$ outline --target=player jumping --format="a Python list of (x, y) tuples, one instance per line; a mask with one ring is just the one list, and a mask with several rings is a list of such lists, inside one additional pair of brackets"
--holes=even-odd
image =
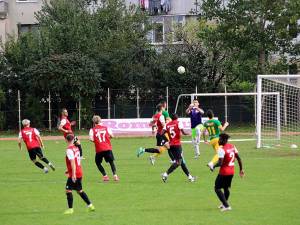
[(224, 131), (229, 124), (230, 123), (226, 122), (225, 123), (223, 127), (221, 123), (219, 120), (215, 119), (214, 120), (214, 115), (212, 110), (208, 110), (207, 113), (206, 113), (209, 119), (209, 120), (204, 123), (204, 126), (207, 131), (208, 131), (209, 135), (210, 144), (211, 144), (215, 152), (215, 154), (211, 161), (207, 164), (211, 171), (213, 171), (214, 166), (218, 161), (218, 155), (217, 153), (219, 148), (219, 144), (218, 143), (219, 139), (220, 131)]
[(197, 99), (195, 99), (191, 105), (186, 109), (186, 113), (190, 116), (191, 123), (192, 137), (192, 141), (194, 148), (195, 153), (195, 157), (193, 158), (197, 159), (200, 155), (200, 151), (199, 147), (201, 134), (203, 133), (204, 127), (202, 123), (202, 115), (204, 114), (204, 110), (200, 108), (199, 107), (199, 103)]
[(19, 132), (18, 145), (20, 150), (22, 149), (21, 140), (23, 139), (24, 142), (27, 148), (29, 156), (32, 162), (38, 167), (44, 170), (45, 173), (48, 173), (48, 168), (46, 167), (41, 163), (36, 160), (37, 155), (39, 159), (45, 163), (54, 171), (55, 169), (54, 165), (50, 162), (48, 160), (43, 154), (41, 148), (45, 148), (44, 147), (39, 131), (35, 128), (30, 127), (30, 120), (26, 119), (25, 119), (23, 120), (22, 121), (23, 129)]
[(78, 147), (74, 145), (74, 137), (72, 134), (68, 134), (67, 136), (66, 134), (66, 140), (68, 144), (68, 146), (66, 152), (66, 164), (68, 173), (68, 177), (66, 185), (66, 192), (68, 205), (68, 209), (63, 213), (66, 214), (73, 214), (74, 210), (73, 209), (73, 197), (72, 190), (76, 190), (77, 192), (83, 200), (87, 205), (88, 209), (88, 211), (95, 211), (95, 208), (89, 199), (87, 195), (82, 189), (82, 178), (83, 172), (82, 174), (81, 160), (80, 153)]
[[(140, 147), (137, 152), (137, 157), (140, 157), (143, 153), (147, 152), (148, 153), (162, 153), (168, 149), (169, 149), (168, 139), (166, 135), (165, 129), (164, 129), (166, 124), (164, 116), (162, 115), (163, 107), (160, 103), (157, 107), (157, 112), (152, 118), (152, 122), (151, 120), (150, 124), (152, 127), (152, 133), (155, 133), (156, 131), (156, 140), (157, 144), (155, 145), (158, 147), (154, 148), (144, 148)], [(152, 165), (154, 165), (154, 161), (151, 161)]]
[(194, 177), (190, 174), (182, 155), (181, 138), (181, 133), (185, 135), (189, 135), (183, 130), (183, 125), (182, 123), (178, 121), (178, 117), (177, 114), (172, 114), (171, 117), (172, 121), (167, 124), (166, 127), (167, 132), (170, 138), (170, 147), (168, 151), (170, 157), (173, 162), (169, 169), (164, 173), (162, 175), (162, 179), (165, 183), (166, 182), (168, 177), (177, 167), (181, 166), (182, 169), (188, 178), (189, 181), (193, 182), (195, 181), (195, 177)]
[[(231, 208), (228, 203), (228, 201), (230, 193), (229, 189), (231, 186), (232, 179), (234, 175), (234, 165), (235, 157), (238, 161), (240, 171), (239, 173), (240, 177), (244, 176), (243, 166), (242, 165), (242, 161), (235, 146), (231, 144), (227, 143), (230, 136), (224, 133), (220, 134), (219, 141), (220, 149), (219, 147), (218, 154), (219, 159), (218, 163), (213, 167), (221, 166), (220, 167), (219, 173), (215, 181), (215, 191), (218, 197), (222, 204), (218, 207), (220, 208), (222, 212), (225, 211), (231, 210)], [(223, 189), (225, 193), (223, 193), (221, 189)]]
[(83, 153), (81, 145), (79, 140), (78, 137), (74, 136), (74, 134), (72, 130), (72, 126), (75, 125), (76, 122), (74, 121), (70, 122), (68, 119), (68, 112), (66, 108), (63, 108), (61, 112), (61, 116), (60, 125), (59, 124), (58, 130), (59, 130), (63, 132), (63, 133), (65, 139), (68, 134), (73, 134), (74, 138), (74, 145), (75, 145), (79, 148), (80, 154), (80, 156), (83, 160)]
[(99, 170), (103, 176), (103, 181), (109, 181), (109, 178), (105, 170), (102, 165), (102, 163), (104, 157), (105, 161), (109, 163), (113, 174), (113, 177), (114, 181), (119, 181), (119, 177), (116, 173), (116, 167), (114, 163), (114, 156), (112, 150), (112, 146), (109, 138), (113, 138), (113, 135), (111, 130), (101, 124), (101, 117), (96, 115), (92, 118), (93, 124), (94, 122), (94, 127), (90, 129), (89, 136), (90, 141), (94, 142), (95, 146), (96, 155), (95, 156), (95, 162)]

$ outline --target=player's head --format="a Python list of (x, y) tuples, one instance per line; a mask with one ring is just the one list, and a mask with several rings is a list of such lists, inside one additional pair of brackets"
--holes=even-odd
[(177, 120), (178, 119), (178, 115), (175, 113), (171, 113), (170, 118), (173, 120)]
[(199, 101), (196, 99), (193, 100), (193, 104), (195, 107), (199, 107)]
[(66, 139), (68, 143), (72, 143), (74, 139), (74, 135), (72, 134), (68, 134), (66, 137)]
[(212, 119), (214, 116), (214, 114), (212, 110), (210, 109), (208, 110), (207, 110), (206, 114), (209, 119)]
[(223, 134), (220, 134), (218, 143), (220, 143), (218, 144), (223, 146), (229, 141), (227, 140), (231, 137), (227, 134), (225, 133), (221, 133)]
[(160, 100), (160, 103), (165, 110), (167, 108), (167, 104), (166, 100), (162, 100), (161, 102)]
[(158, 104), (156, 107), (156, 109), (159, 113), (160, 112), (164, 109), (163, 108), (162, 104)]
[(100, 124), (101, 122), (101, 117), (97, 115), (94, 115), (92, 119), (93, 123), (96, 124)]
[(66, 108), (63, 108), (61, 111), (61, 115), (66, 116), (68, 116), (68, 112)]
[(22, 124), (25, 128), (26, 127), (30, 126), (30, 120), (26, 119), (24, 119), (22, 120)]

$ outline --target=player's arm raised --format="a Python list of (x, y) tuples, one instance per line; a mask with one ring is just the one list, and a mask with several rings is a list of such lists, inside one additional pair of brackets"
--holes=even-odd
[(229, 125), (228, 121), (227, 123), (226, 121), (223, 126), (221, 125), (219, 125), (219, 129), (222, 131), (224, 131)]
[(189, 115), (191, 111), (191, 109), (192, 109), (194, 105), (192, 104), (190, 104), (188, 108), (186, 110), (186, 114), (188, 114)]

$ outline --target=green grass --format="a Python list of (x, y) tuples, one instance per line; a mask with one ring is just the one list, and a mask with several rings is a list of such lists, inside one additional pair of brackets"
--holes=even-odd
[[(168, 225), (231, 224), (242, 225), (246, 224), (253, 225), (280, 225), (299, 224), (300, 218), (299, 210), (300, 200), (299, 188), (300, 184), (299, 174), (300, 168), (300, 150), (278, 149), (255, 150), (255, 142), (236, 142), (244, 163), (246, 175), (244, 179), (234, 176), (230, 199), (230, 203), (233, 209), (231, 212), (222, 213), (216, 208), (219, 204), (213, 188), (217, 171), (210, 173), (205, 165), (213, 155), (212, 147), (201, 144), (202, 154), (200, 160), (194, 160), (191, 145), (184, 144), (184, 153), (189, 168), (192, 174), (198, 176), (197, 183), (189, 183), (179, 168), (169, 178), (166, 184), (161, 181), (160, 174), (166, 170), (170, 164), (166, 153), (159, 158), (155, 166), (150, 166), (147, 155), (143, 155), (140, 159), (136, 158), (135, 151), (139, 146), (152, 146), (155, 141), (151, 138), (122, 138), (113, 140), (114, 151), (118, 173), (121, 179), (119, 183), (111, 182), (104, 184), (94, 162), (94, 150), (92, 144), (86, 141), (82, 142), (86, 158), (83, 162), (84, 176), (83, 187), (97, 209), (95, 213), (88, 213), (82, 200), (74, 192), (74, 215), (66, 216), (62, 214), (67, 206), (64, 191), (66, 179), (64, 174), (65, 168), (64, 154), (65, 145), (64, 141), (45, 141), (46, 150), (44, 152), (47, 157), (56, 164), (57, 170), (48, 174), (44, 174), (30, 162), (27, 152), (18, 150), (16, 142), (0, 141), (1, 156), (0, 161), (1, 190), (0, 195), (0, 225), (74, 225), (78, 224), (133, 225)], [(105, 167), (110, 174), (109, 168), (106, 164)]]

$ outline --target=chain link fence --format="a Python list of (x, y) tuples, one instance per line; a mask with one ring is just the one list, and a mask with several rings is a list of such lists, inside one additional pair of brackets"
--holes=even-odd
[[(61, 109), (65, 107), (68, 109), (70, 120), (77, 121), (77, 129), (91, 128), (91, 121), (92, 115), (97, 114), (106, 119), (107, 118), (113, 119), (118, 118), (150, 118), (155, 112), (156, 105), (163, 100), (167, 101), (168, 109), (169, 112), (174, 112), (177, 104), (177, 114), (181, 117), (186, 117), (185, 111), (191, 102), (191, 96), (178, 98), (179, 95), (186, 94), (197, 93), (197, 87), (186, 89), (174, 89), (166, 87), (165, 89), (156, 90), (152, 90), (145, 88), (121, 89), (103, 89), (92, 99), (78, 99), (78, 101), (66, 103), (60, 96), (52, 95), (51, 92), (45, 98), (38, 98), (34, 96), (29, 96), (17, 90), (12, 90), (5, 93), (1, 103), (0, 116), (0, 130), (18, 130), (22, 119), (26, 118), (32, 121), (32, 125), (40, 129), (52, 131), (57, 129), (60, 118)], [(213, 109), (216, 115), (223, 121), (227, 120), (233, 123), (250, 123), (254, 124), (255, 118), (255, 97), (247, 96), (241, 96), (227, 97), (227, 99), (223, 96), (213, 97), (198, 97), (201, 106), (204, 110)]]

